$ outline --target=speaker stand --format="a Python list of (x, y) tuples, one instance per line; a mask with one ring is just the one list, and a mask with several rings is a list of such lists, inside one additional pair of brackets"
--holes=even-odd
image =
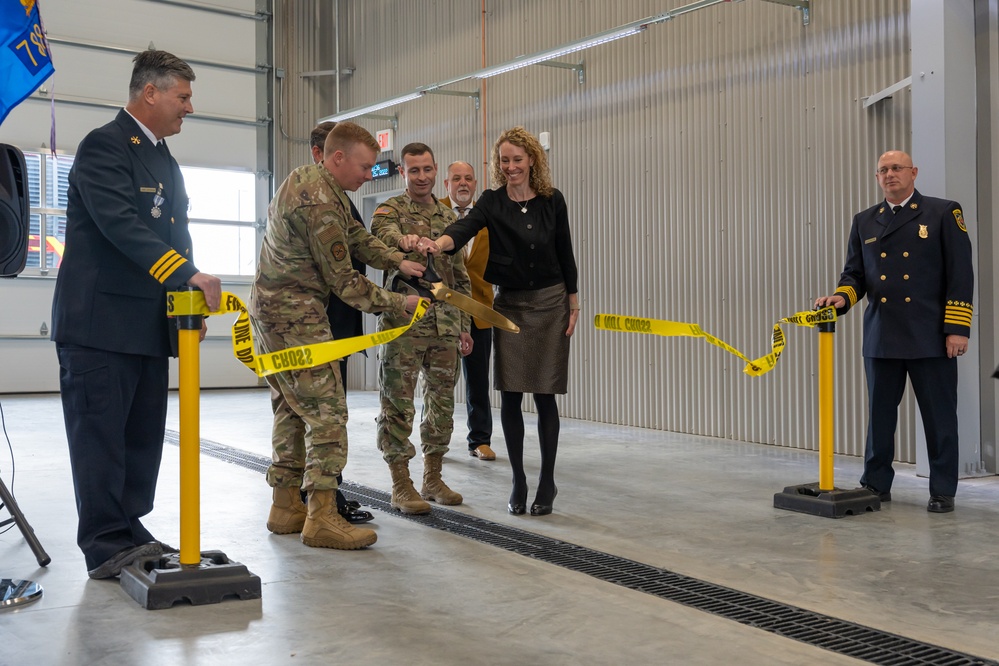
[[(6, 508), (11, 517), (0, 522), (0, 528), (13, 523), (17, 525), (35, 556), (39, 566), (46, 567), (52, 560), (44, 550), (7, 487), (0, 478), (0, 508)], [(42, 587), (33, 581), (2, 578), (0, 582), (0, 609), (4, 610), (21, 606), (38, 600), (42, 594)]]

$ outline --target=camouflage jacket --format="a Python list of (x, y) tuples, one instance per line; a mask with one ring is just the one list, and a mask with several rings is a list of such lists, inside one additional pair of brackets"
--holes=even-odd
[(323, 323), (327, 321), (326, 304), (331, 292), (355, 308), (369, 312), (390, 312), (407, 322), (404, 296), (382, 289), (352, 268), (351, 254), (373, 267), (386, 270), (397, 269), (404, 256), (402, 252), (391, 249), (369, 233), (351, 217), (349, 199), (328, 170), (320, 164), (300, 167), (294, 170), (278, 189), (268, 208), (268, 224), (261, 249), (256, 275), (250, 293), (249, 312), (256, 320), (271, 322)]
[[(389, 247), (397, 247), (401, 236), (412, 234), (435, 239), (442, 235), (445, 228), (456, 220), (454, 212), (434, 198), (433, 205), (416, 203), (405, 193), (387, 200), (376, 209), (371, 221), (372, 232)], [(461, 332), (469, 332), (471, 317), (453, 306), (435, 302), (426, 315), (410, 334), (418, 336), (458, 336)], [(435, 269), (443, 280), (445, 285), (465, 295), (470, 295), (470, 283), (460, 252), (453, 255), (438, 254), (434, 259)], [(406, 322), (396, 313), (387, 313), (379, 318), (379, 331), (402, 325)], [(394, 277), (401, 274), (397, 269), (385, 273), (385, 287), (391, 288)], [(406, 258), (424, 264), (426, 259), (417, 252), (411, 252)]]

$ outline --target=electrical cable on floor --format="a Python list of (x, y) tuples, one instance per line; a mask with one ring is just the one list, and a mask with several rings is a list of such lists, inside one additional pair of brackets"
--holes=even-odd
[[(12, 497), (14, 497), (14, 481), (16, 469), (11, 441), (6, 430), (5, 421), (2, 405), (2, 401), (0, 401), (0, 425), (10, 454), (11, 466), (11, 474), (10, 478), (9, 491)], [(14, 527), (13, 522), (0, 532), (1, 536)], [(0, 501), (0, 509), (5, 507)]]

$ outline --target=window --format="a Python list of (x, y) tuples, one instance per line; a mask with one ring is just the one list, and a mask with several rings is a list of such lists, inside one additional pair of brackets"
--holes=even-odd
[(25, 153), (28, 178), (30, 216), (28, 257), (26, 267), (38, 269), (41, 274), (46, 274), (61, 263), (65, 241), (66, 209), (66, 193), (68, 186), (68, 175), (73, 163), (72, 156), (31, 153)]
[(187, 192), (190, 200), (189, 215), (195, 263), (201, 271), (217, 275), (254, 276), (257, 257), (255, 218), (255, 174), (237, 171), (190, 167), (181, 167)]
[[(196, 264), (201, 271), (218, 275), (237, 276), (254, 276), (257, 258), (255, 218), (255, 174), (247, 172), (181, 166), (189, 199), (190, 232), (192, 236)], [(27, 268), (33, 268), (46, 275), (61, 263), (65, 242), (68, 178), (73, 162), (73, 156), (35, 153), (25, 153), (30, 197), (30, 224)]]

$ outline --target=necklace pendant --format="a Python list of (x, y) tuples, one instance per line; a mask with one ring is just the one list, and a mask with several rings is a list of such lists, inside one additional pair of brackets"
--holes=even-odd
[(524, 214), (526, 214), (528, 210), (526, 205), (523, 205), (520, 210)]

